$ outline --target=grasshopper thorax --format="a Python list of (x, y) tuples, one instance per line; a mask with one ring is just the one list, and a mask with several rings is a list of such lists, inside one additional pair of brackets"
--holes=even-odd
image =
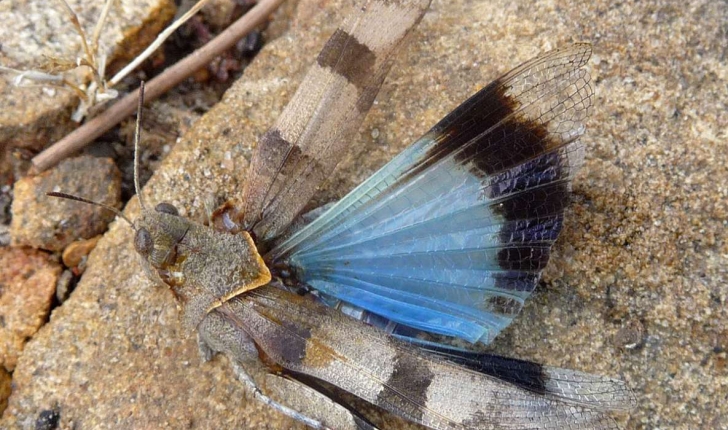
[(235, 296), (266, 284), (271, 280), (271, 275), (249, 234), (244, 231), (234, 234), (216, 230), (178, 215), (176, 210), (171, 204), (163, 203), (156, 206), (154, 210), (144, 209), (135, 223), (135, 233), (134, 246), (141, 259), (148, 275), (152, 280), (166, 284), (173, 293), (182, 311), (184, 324), (194, 329), (208, 312)]

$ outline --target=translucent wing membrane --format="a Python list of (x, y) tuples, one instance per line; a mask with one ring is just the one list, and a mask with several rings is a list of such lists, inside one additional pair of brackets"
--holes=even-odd
[(634, 395), (625, 382), (617, 379), (578, 371), (547, 366), (527, 361), (487, 354), (429, 346), (421, 348), (430, 353), (480, 373), (496, 377), (499, 381), (504, 381), (551, 399), (582, 405), (596, 410), (609, 411), (619, 410), (628, 411), (634, 406), (635, 400)]
[(476, 342), (489, 343), (518, 313), (538, 281), (563, 224), (563, 212), (568, 202), (569, 182), (580, 165), (583, 151), (579, 141), (593, 96), (587, 72), (582, 69), (592, 52), (589, 44), (580, 44), (548, 52), (522, 65), (482, 89), (438, 123), (430, 131), (315, 220), (272, 249), (266, 259), (287, 262), (301, 280), (323, 293), (408, 327)]

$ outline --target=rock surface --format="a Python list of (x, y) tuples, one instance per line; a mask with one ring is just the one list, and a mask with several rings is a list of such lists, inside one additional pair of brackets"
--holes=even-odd
[(0, 366), (0, 411), (4, 411), (7, 405), (7, 401), (10, 396), (12, 388), (12, 379), (10, 374), (5, 368)]
[[(638, 394), (639, 408), (623, 421), (626, 428), (723, 428), (728, 420), (726, 354), (728, 331), (725, 305), (728, 294), (726, 228), (728, 224), (728, 174), (725, 161), (728, 123), (725, 31), (728, 9), (726, 2), (670, 2), (659, 0), (635, 3), (583, 2), (471, 1), (435, 1), (416, 33), (413, 43), (402, 53), (367, 120), (353, 153), (340, 167), (317, 199), (323, 202), (343, 195), (482, 85), (539, 52), (577, 40), (591, 40), (596, 53), (590, 63), (596, 96), (588, 133), (586, 162), (574, 185), (576, 201), (542, 285), (515, 324), (498, 339), (493, 349), (503, 354), (625, 379)], [(148, 283), (136, 263), (128, 225), (116, 223), (90, 256), (87, 271), (71, 298), (54, 312), (49, 326), (28, 344), (14, 375), (15, 389), (0, 428), (32, 428), (43, 412), (58, 411), (61, 428), (290, 428), (298, 426), (249, 399), (232, 375), (224, 356), (201, 364), (193, 338), (181, 331), (171, 294)], [(253, 145), (290, 98), (308, 64), (352, 2), (301, 0), (290, 33), (272, 42), (218, 105), (177, 145), (143, 192), (147, 202), (171, 201), (186, 215), (202, 219), (207, 196), (234, 197), (241, 189)], [(126, 211), (130, 217), (139, 212), (136, 202)]]
[(104, 232), (109, 222), (115, 218), (114, 213), (100, 207), (59, 198), (49, 197), (45, 194), (52, 191), (70, 194), (118, 208), (121, 190), (121, 180), (119, 171), (111, 159), (88, 156), (81, 156), (65, 160), (54, 168), (34, 177), (25, 177), (15, 183), (12, 210), (13, 215), (10, 232), (13, 246), (27, 246), (54, 251), (61, 251), (69, 244), (78, 239), (88, 239)]
[[(38, 0), (7, 0), (0, 3), (0, 39), (2, 43), (0, 50), (0, 65), (22, 71), (38, 70), (49, 71), (52, 63), (74, 63), (83, 54), (81, 40), (61, 2)], [(0, 99), (8, 101), (0, 112), (0, 147), (4, 148), (0, 154), (0, 179), (12, 175), (10, 151), (16, 148), (33, 151), (38, 151), (50, 143), (62, 137), (77, 125), (69, 119), (78, 99), (71, 90), (47, 84), (25, 82), (22, 86), (13, 85), (16, 73), (0, 72)], [(114, 73), (120, 64), (127, 62), (151, 41), (173, 16), (175, 9), (173, 0), (125, 0), (114, 2), (100, 36), (99, 53), (107, 57), (107, 72)], [(87, 36), (89, 43), (105, 1), (65, 0), (75, 12)], [(85, 71), (79, 70), (79, 76), (84, 76)]]
[(65, 266), (71, 268), (75, 268), (82, 264), (85, 264), (85, 260), (93, 249), (97, 246), (100, 235), (92, 238), (73, 242), (64, 249), (62, 255), (62, 260)]
[[(49, 255), (40, 251), (24, 249), (5, 248), (0, 248), (0, 330), (0, 367), (7, 371), (13, 371), (26, 342), (34, 336), (47, 320), (54, 294), (57, 280), (61, 273), (61, 268), (59, 264), (49, 260)], [(4, 388), (0, 387), (0, 393)]]

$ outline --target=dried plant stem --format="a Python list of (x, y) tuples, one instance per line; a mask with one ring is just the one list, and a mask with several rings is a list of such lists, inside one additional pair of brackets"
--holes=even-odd
[(130, 63), (117, 73), (114, 77), (109, 80), (109, 84), (113, 87), (117, 84), (148, 57), (158, 48), (162, 45), (162, 44), (178, 27), (182, 25), (198, 12), (209, 0), (200, 0), (188, 11), (158, 35), (154, 42), (150, 45)]
[(101, 32), (108, 16), (111, 6), (114, 0), (107, 0), (104, 5), (102, 12), (94, 28), (92, 36), (92, 46), (93, 52), (97, 53)]
[[(152, 101), (207, 64), (232, 46), (241, 38), (259, 26), (285, 0), (261, 0), (258, 4), (224, 31), (205, 45), (174, 65), (170, 67), (153, 79), (146, 83), (145, 96), (145, 101)], [(72, 132), (33, 158), (31, 173), (39, 173), (56, 164), (62, 159), (83, 147), (134, 112), (140, 92), (136, 90), (127, 95), (105, 111)]]
[[(94, 82), (88, 86), (86, 97), (82, 98), (79, 106), (72, 116), (73, 121), (79, 122), (88, 114), (89, 110), (105, 99), (107, 100), (116, 98), (117, 92), (111, 89), (150, 56), (182, 25), (198, 12), (210, 0), (200, 0), (182, 16), (161, 32), (151, 45), (147, 48), (130, 63), (120, 71), (108, 82), (104, 80), (106, 61), (105, 55), (95, 59), (98, 70), (91, 68), (95, 70)], [(112, 3), (116, 0), (107, 0), (94, 30), (92, 41), (93, 51), (98, 54), (99, 37), (110, 10)], [(81, 36), (85, 41), (85, 35), (81, 32)], [(70, 12), (70, 8), (66, 3), (66, 7)]]
[[(67, 2), (66, 0), (61, 0), (61, 3), (68, 14), (72, 24), (80, 36), (85, 57), (79, 62), (79, 65), (83, 65), (89, 67), (92, 71), (92, 75), (94, 80), (100, 88), (102, 84), (102, 78), (98, 74), (95, 52), (89, 46), (83, 29), (81, 26), (77, 15)], [(86, 99), (87, 95), (83, 98)]]

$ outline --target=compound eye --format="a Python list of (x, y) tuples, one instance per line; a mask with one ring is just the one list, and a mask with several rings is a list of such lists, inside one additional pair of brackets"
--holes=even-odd
[(146, 257), (146, 256), (150, 255), (153, 248), (153, 240), (151, 235), (147, 229), (143, 228), (139, 228), (135, 234), (134, 245), (137, 252), (141, 255)]
[(178, 210), (172, 204), (165, 202), (161, 202), (163, 203), (160, 203), (155, 206), (155, 210), (158, 212), (172, 215), (177, 216), (179, 216)]

